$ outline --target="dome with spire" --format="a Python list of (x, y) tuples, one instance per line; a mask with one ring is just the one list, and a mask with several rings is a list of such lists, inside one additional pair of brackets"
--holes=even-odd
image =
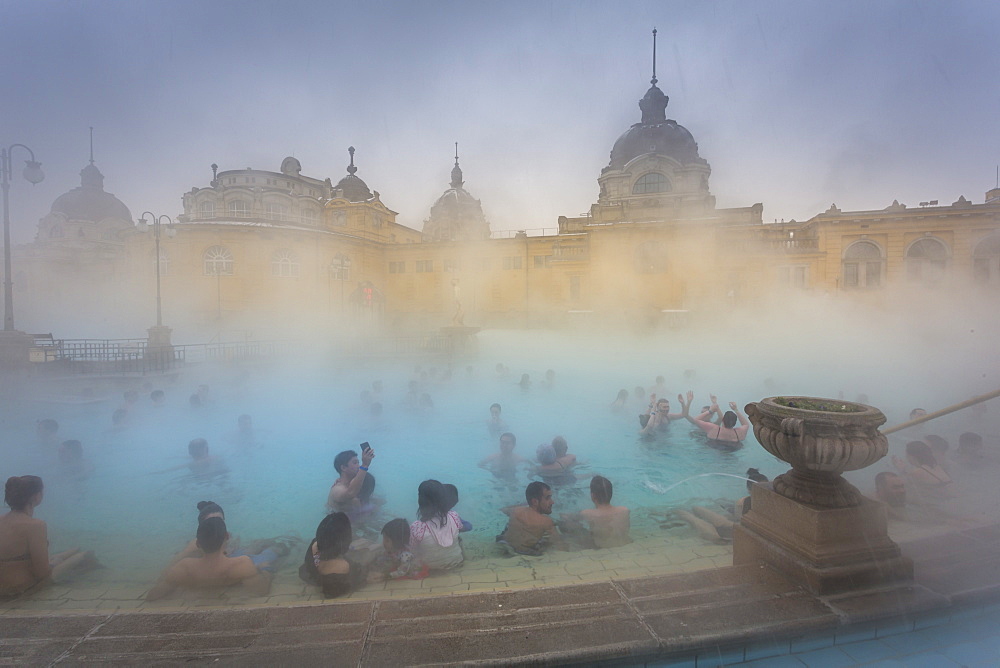
[(361, 178), (356, 176), (357, 168), (354, 164), (354, 157), (355, 149), (352, 145), (348, 150), (350, 155), (350, 163), (347, 169), (348, 175), (341, 179), (337, 184), (334, 189), (336, 196), (341, 196), (352, 202), (360, 202), (370, 200), (373, 196), (367, 185)]
[(666, 118), (665, 111), (669, 98), (658, 88), (654, 77), (651, 86), (639, 103), (643, 118), (618, 138), (612, 149), (608, 169), (620, 169), (638, 156), (651, 153), (669, 156), (684, 164), (701, 162), (697, 144), (689, 131), (674, 120)]
[(121, 220), (124, 227), (132, 227), (132, 216), (127, 206), (112, 194), (105, 191), (103, 187), (104, 176), (92, 161), (80, 171), (81, 185), (59, 196), (54, 202), (51, 209), (52, 213), (62, 214), (69, 220), (76, 220), (97, 222), (108, 219)]
[(459, 165), (456, 142), (455, 164), (451, 172), (450, 188), (443, 193), (431, 207), (430, 217), (426, 220), (423, 229), (423, 234), (432, 240), (438, 241), (449, 240), (464, 240), (487, 239), (490, 235), (489, 223), (486, 219), (480, 202), (464, 189), (463, 173)]

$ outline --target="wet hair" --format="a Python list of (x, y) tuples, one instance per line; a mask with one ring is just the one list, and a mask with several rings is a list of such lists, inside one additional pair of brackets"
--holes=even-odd
[(228, 535), (227, 528), (224, 520), (219, 517), (211, 517), (199, 523), (196, 534), (196, 545), (207, 554), (212, 554), (218, 552), (223, 546)]
[(315, 537), (317, 550), (321, 560), (327, 560), (337, 558), (347, 552), (352, 540), (352, 526), (349, 518), (344, 512), (334, 512), (323, 518), (317, 528)]
[(73, 439), (64, 441), (61, 445), (60, 452), (59, 454), (61, 459), (68, 461), (80, 460), (83, 456), (83, 452), (82, 443), (78, 440)]
[(590, 491), (595, 500), (599, 503), (604, 504), (609, 504), (611, 500), (613, 492), (613, 484), (606, 478), (596, 474), (592, 479), (590, 485)]
[(342, 469), (350, 462), (352, 458), (358, 457), (357, 451), (347, 450), (339, 453), (334, 460), (334, 466), (335, 470), (338, 474), (342, 473)]
[(225, 515), (223, 509), (217, 503), (210, 501), (201, 501), (196, 505), (199, 511), (198, 518), (198, 522), (200, 523), (206, 519), (210, 515), (217, 514), (221, 515), (223, 519)]
[(528, 504), (530, 506), (532, 500), (541, 500), (544, 492), (551, 489), (549, 485), (541, 481), (533, 481), (526, 486), (525, 493), (525, 497)]
[(946, 453), (949, 448), (949, 444), (947, 440), (938, 435), (926, 435), (923, 440), (930, 446), (932, 450), (941, 454)]
[(501, 434), (500, 439), (501, 441), (505, 439), (509, 439), (515, 446), (517, 441), (516, 437), (513, 433), (509, 432), (504, 432), (506, 433)]
[(911, 441), (906, 446), (906, 454), (911, 457), (922, 466), (937, 466), (937, 461), (929, 445), (922, 441)]
[(207, 440), (203, 438), (198, 438), (191, 440), (188, 447), (190, 456), (195, 458), (202, 456), (207, 455), (209, 449)]
[(189, 399), (189, 403), (192, 408), (201, 408), (201, 399), (198, 394), (192, 394)]
[(555, 450), (551, 444), (543, 443), (538, 446), (536, 450), (536, 456), (540, 464), (545, 465), (550, 465), (556, 462), (557, 456)]
[(983, 445), (983, 438), (980, 434), (973, 432), (963, 432), (959, 437), (958, 451), (965, 453), (982, 450)]
[(732, 411), (726, 411), (723, 416), (723, 425), (725, 428), (732, 429), (736, 424), (738, 419), (736, 413)]
[(51, 434), (58, 432), (59, 426), (56, 420), (52, 419), (43, 419), (38, 421), (37, 425), (39, 429)]
[(440, 526), (445, 527), (447, 520), (447, 504), (448, 496), (442, 483), (433, 479), (422, 481), (418, 488), (418, 517), (421, 521), (428, 522), (436, 518)]
[(15, 476), (7, 479), (5, 487), (5, 503), (13, 510), (20, 511), (25, 509), (33, 497), (44, 489), (41, 477), (30, 475), (25, 476)]
[(759, 472), (759, 470), (755, 468), (747, 468), (746, 477), (748, 478), (747, 485), (748, 492), (754, 484), (770, 482), (769, 481), (768, 477)]
[(915, 408), (910, 411), (909, 416), (910, 420), (918, 418), (916, 417), (921, 417), (926, 414), (926, 410), (922, 408)]
[(374, 491), (376, 482), (374, 476), (369, 471), (363, 479), (361, 489), (358, 494), (358, 498), (361, 504), (367, 504), (371, 496)]
[(444, 492), (445, 508), (446, 512), (451, 510), (456, 506), (459, 501), (459, 495), (457, 487), (452, 484), (443, 484)]
[(568, 446), (566, 439), (560, 435), (553, 438), (551, 443), (552, 447), (555, 451), (557, 457), (561, 457), (567, 454)]
[(658, 375), (655, 380), (656, 384), (663, 384), (665, 381), (665, 377), (661, 375)]
[(390, 543), (398, 550), (404, 549), (409, 546), (410, 529), (407, 520), (400, 518), (395, 518), (386, 523), (381, 530), (381, 535), (389, 539)]
[(495, 403), (491, 404), (490, 408), (491, 412), (495, 407), (498, 411), (502, 411), (502, 406), (498, 403)]
[(616, 400), (624, 400), (628, 399), (629, 395), (629, 394), (627, 390), (623, 388), (624, 389), (620, 389), (617, 395)]

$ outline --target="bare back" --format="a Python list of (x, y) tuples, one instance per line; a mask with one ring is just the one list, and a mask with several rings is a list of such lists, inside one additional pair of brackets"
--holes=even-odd
[(10, 512), (0, 518), (0, 594), (15, 594), (25, 591), (50, 575), (47, 534), (47, 528), (44, 521), (16, 512)]
[(596, 547), (602, 548), (618, 547), (632, 542), (629, 536), (630, 524), (630, 512), (628, 508), (608, 505), (603, 505), (596, 508), (583, 510), (580, 514), (589, 525), (592, 538)]

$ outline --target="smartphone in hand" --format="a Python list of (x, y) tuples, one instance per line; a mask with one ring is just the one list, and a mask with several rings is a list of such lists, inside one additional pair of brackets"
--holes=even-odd
[(368, 442), (364, 442), (360, 444), (360, 445), (362, 452), (363, 454), (372, 448)]

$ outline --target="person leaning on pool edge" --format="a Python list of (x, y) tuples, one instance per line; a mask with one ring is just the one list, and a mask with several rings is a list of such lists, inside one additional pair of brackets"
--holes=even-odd
[[(363, 508), (374, 489), (374, 477), (368, 473), (369, 467), (375, 456), (374, 448), (363, 449), (360, 462), (356, 451), (350, 450), (339, 453), (334, 460), (334, 468), (340, 476), (331, 487), (328, 497), (327, 506), (329, 512), (338, 512), (355, 513)], [(365, 484), (368, 479), (372, 480), (369, 484)]]

